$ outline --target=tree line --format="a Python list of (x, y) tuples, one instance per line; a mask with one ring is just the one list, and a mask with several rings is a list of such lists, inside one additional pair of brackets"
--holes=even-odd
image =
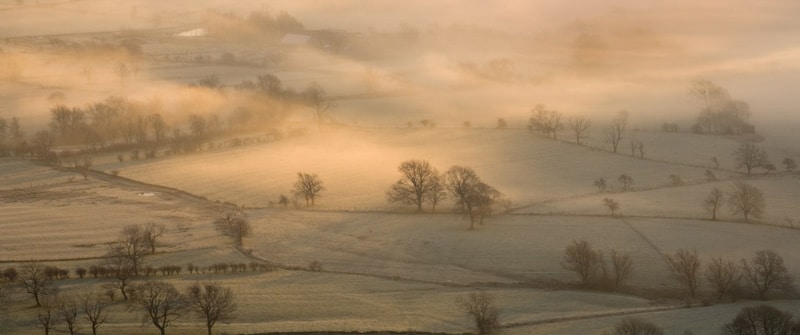
[[(795, 297), (797, 293), (794, 278), (785, 266), (783, 258), (772, 250), (757, 250), (751, 259), (730, 260), (719, 257), (712, 258), (703, 269), (702, 260), (695, 250), (680, 249), (672, 253), (663, 256), (672, 277), (682, 289), (684, 297), (689, 303), (698, 299), (703, 277), (712, 289), (717, 300), (729, 299), (734, 300), (744, 297), (752, 297), (760, 299), (767, 299), (771, 297)], [(564, 269), (578, 275), (581, 286), (591, 289), (610, 290), (616, 291), (624, 287), (634, 272), (634, 264), (630, 254), (620, 252), (612, 248), (610, 255), (611, 260), (610, 265), (606, 262), (602, 251), (594, 248), (585, 240), (577, 240), (566, 246), (561, 264)]]

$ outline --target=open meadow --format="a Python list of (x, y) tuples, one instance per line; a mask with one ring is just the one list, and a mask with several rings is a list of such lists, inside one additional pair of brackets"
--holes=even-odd
[[(735, 0), (748, 10), (731, 10), (727, 3), (679, 1), (650, 7), (623, 1), (567, 4), (505, 0), (492, 5), (446, 0), (403, 4), (366, 1), (186, 1), (21, 0), (0, 2), (0, 334), (69, 334), (69, 306), (83, 314), (91, 303), (107, 313), (96, 334), (199, 334), (209, 325), (196, 309), (203, 284), (231, 294), (236, 305), (208, 327), (208, 334), (393, 332), (397, 334), (620, 334), (614, 327), (628, 317), (642, 319), (667, 334), (718, 334), (743, 308), (769, 304), (800, 319), (796, 278), (800, 278), (800, 177), (795, 160), (800, 160), (796, 87), (800, 65), (795, 19), (800, 6), (788, 0), (758, 5)], [(755, 255), (774, 255), (776, 281), (763, 290), (754, 271)], [(174, 292), (175, 313), (154, 320), (147, 317), (148, 289), (164, 289), (148, 302), (166, 303)], [(725, 260), (734, 283), (722, 293), (707, 267)], [(88, 320), (79, 314), (75, 334), (93, 333)], [(470, 309), (485, 302), (486, 330)], [(682, 257), (694, 281), (688, 284), (674, 260)]]

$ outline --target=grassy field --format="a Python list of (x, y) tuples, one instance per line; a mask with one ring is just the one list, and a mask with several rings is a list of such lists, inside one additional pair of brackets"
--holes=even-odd
[(679, 174), (687, 181), (702, 180), (705, 170), (701, 168), (632, 158), (572, 144), (550, 141), (520, 130), (468, 129), (343, 129), (314, 132), (304, 137), (195, 155), (168, 157), (145, 163), (119, 163), (110, 158), (96, 168), (107, 171), (119, 170), (121, 175), (146, 182), (174, 187), (215, 200), (228, 201), (251, 207), (266, 207), (270, 201), (276, 201), (280, 194), (289, 194), (297, 172), (317, 173), (328, 188), (319, 202), (319, 208), (347, 210), (379, 210), (395, 208), (386, 204), (384, 195), (389, 186), (400, 177), (396, 170), (401, 161), (409, 159), (427, 159), (442, 172), (454, 165), (471, 166), (484, 180), (498, 189), (517, 205), (590, 193), (594, 191), (593, 180), (602, 177), (608, 179), (611, 187), (616, 188), (614, 181), (619, 174), (627, 173), (634, 177), (637, 187), (656, 187), (666, 185), (670, 174)]
[[(422, 18), (349, 32), (355, 40), (338, 53), (325, 48), (287, 46), (260, 35), (249, 41), (230, 34), (188, 39), (173, 35), (218, 20), (281, 10), (256, 1), (153, 1), (33, 0), (0, 3), (0, 119), (20, 118), (30, 143), (39, 130), (49, 129), (50, 110), (56, 103), (79, 108), (117, 94), (139, 102), (159, 101), (171, 135), (192, 133), (186, 122), (190, 114), (226, 116), (243, 106), (276, 117), (263, 130), (225, 135), (195, 152), (168, 155), (166, 146), (153, 159), (131, 159), (132, 150), (95, 152), (88, 179), (66, 168), (53, 168), (22, 158), (0, 158), (0, 270), (34, 261), (71, 270), (100, 264), (124, 226), (159, 223), (167, 228), (156, 253), (143, 258), (147, 266), (180, 265), (185, 270), (179, 275), (139, 278), (135, 281), (164, 280), (183, 290), (193, 283), (213, 281), (235, 290), (239, 310), (235, 319), (216, 325), (217, 334), (311, 331), (409, 331), (463, 333), (473, 328), (455, 301), (475, 291), (489, 292), (496, 300), (505, 334), (603, 334), (627, 314), (653, 321), (669, 334), (714, 334), (743, 307), (761, 303), (748, 300), (687, 309), (663, 258), (681, 247), (696, 250), (704, 262), (715, 256), (737, 261), (765, 248), (777, 251), (794, 277), (799, 277), (800, 177), (783, 171), (783, 158), (800, 159), (792, 88), (800, 55), (794, 46), (765, 40), (743, 52), (741, 47), (769, 34), (791, 40), (798, 34), (781, 28), (724, 41), (665, 28), (655, 16), (653, 28), (618, 13), (532, 34), (427, 22)], [(386, 190), (401, 177), (397, 165), (408, 159), (426, 159), (442, 173), (454, 164), (473, 168), (484, 181), (500, 190), (511, 203), (472, 231), (466, 218), (454, 213), (452, 198), (425, 213), (386, 201)], [(688, 131), (702, 103), (686, 95), (689, 83), (705, 76), (728, 88), (733, 98), (749, 101), (758, 136), (717, 136), (694, 134)], [(561, 267), (565, 246), (583, 238), (608, 257), (612, 249), (631, 254), (635, 270), (628, 286), (616, 293), (580, 290), (577, 276)], [(267, 73), (280, 77), (284, 89), (299, 92), (313, 82), (321, 84), (335, 105), (328, 125), (311, 123), (311, 108), (299, 103), (272, 104), (248, 97), (233, 86)], [(765, 192), (766, 214), (749, 224), (723, 208), (712, 222), (700, 204), (714, 186), (727, 190), (734, 181), (749, 182)], [(37, 308), (21, 287), (0, 281), (0, 334), (37, 334)], [(559, 133), (556, 141), (526, 131), (531, 108), (540, 102), (568, 117), (584, 114), (593, 124), (584, 145), (576, 145), (569, 131)], [(343, 15), (353, 5), (375, 10), (382, 5), (343, 1), (318, 9), (299, 1), (274, 2), (308, 16), (356, 27), (371, 20)], [(154, 330), (130, 304), (117, 300), (110, 303), (111, 316), (100, 333), (151, 334)], [(731, 153), (748, 140), (763, 145), (779, 172), (743, 176)], [(327, 188), (312, 209), (297, 201), (284, 208), (276, 204), (280, 195), (289, 195), (298, 172), (318, 174)], [(106, 290), (111, 279), (79, 278), (72, 277), (52, 283), (63, 296)], [(226, 211), (242, 207), (253, 229), (239, 246), (219, 221)], [(185, 266), (251, 262), (270, 264), (269, 271), (234, 273), (187, 273)], [(603, 130), (620, 110), (629, 110), (628, 129), (616, 154), (604, 140)], [(195, 334), (202, 330), (199, 320), (186, 316), (167, 331), (171, 334)], [(485, 74), (493, 61), (509, 61), (511, 72), (499, 77)], [(218, 76), (224, 88), (217, 90), (189, 86), (207, 76)], [(611, 197), (621, 203), (621, 215), (611, 217), (601, 201)], [(800, 313), (795, 300), (776, 300), (768, 303), (793, 313)], [(118, 50), (125, 42), (142, 46), (140, 58)], [(634, 178), (633, 190), (623, 192), (617, 177), (624, 173)], [(630, 155), (630, 140), (644, 143), (644, 158)], [(580, 49), (587, 28), (601, 43)], [(681, 133), (661, 132), (663, 122), (680, 122)], [(601, 194), (592, 182), (605, 177), (610, 188)], [(763, 26), (734, 16), (736, 27)], [(232, 147), (234, 136), (255, 142)], [(323, 271), (307, 271), (311, 262), (320, 262)], [(499, 117), (508, 122), (508, 129), (496, 129)], [(89, 55), (92, 44), (109, 50)], [(135, 72), (119, 76), (120, 63)], [(81, 148), (72, 144), (56, 146), (58, 151)], [(707, 181), (706, 170), (712, 168), (717, 180)], [(702, 284), (701, 295), (710, 296), (711, 286)], [(326, 29), (312, 20), (306, 29)], [(682, 184), (672, 185), (670, 175), (680, 176)], [(795, 6), (779, 5), (771, 9), (789, 11)], [(432, 128), (421, 127), (422, 119), (437, 124)], [(752, 9), (770, 19), (769, 9)], [(670, 25), (680, 15), (665, 15)], [(237, 61), (221, 61), (226, 52)], [(275, 130), (287, 136), (270, 138)]]

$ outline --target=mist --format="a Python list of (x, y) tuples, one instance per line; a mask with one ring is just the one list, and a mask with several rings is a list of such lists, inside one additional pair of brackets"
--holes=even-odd
[[(231, 86), (255, 74), (272, 73), (297, 90), (316, 80), (334, 96), (353, 96), (369, 91), (403, 98), (341, 100), (337, 115), (343, 123), (403, 124), (427, 117), (455, 127), (466, 120), (489, 127), (495, 118), (504, 117), (524, 122), (534, 104), (544, 104), (567, 114), (584, 114), (600, 121), (623, 109), (630, 111), (634, 123), (646, 129), (667, 121), (692, 122), (698, 105), (685, 93), (692, 79), (711, 79), (751, 105), (755, 124), (770, 125), (797, 118), (790, 85), (799, 78), (800, 50), (791, 43), (798, 35), (793, 18), (800, 6), (790, 1), (750, 4), (743, 2), (672, 2), (668, 4), (642, 4), (635, 1), (593, 2), (562, 4), (556, 1), (503, 1), (487, 6), (482, 2), (454, 1), (391, 3), (353, 0), (321, 2), (285, 1), (242, 1), (233, 6), (221, 1), (154, 4), (144, 1), (128, 1), (111, 6), (100, 1), (67, 2), (45, 1), (3, 5), (0, 37), (5, 39), (1, 58), (4, 91), (22, 93), (4, 98), (0, 112), (4, 116), (16, 115), (41, 126), (48, 107), (46, 97), (54, 91), (65, 91), (66, 103), (79, 105), (112, 94), (148, 99), (172, 91), (208, 75), (219, 75), (225, 85)], [(316, 49), (274, 51), (274, 40), (234, 26), (253, 13), (279, 13), (284, 11), (297, 18), (308, 29), (335, 29), (357, 34), (346, 50), (334, 53)], [(126, 53), (113, 51), (75, 53), (46, 47), (46, 39), (34, 36), (57, 33), (70, 43), (105, 43), (116, 45), (139, 29), (156, 29), (161, 37), (141, 44), (149, 60), (137, 60), (138, 73), (126, 85), (114, 85), (113, 69), (119, 62), (130, 62)], [(278, 61), (248, 67), (206, 66), (187, 71), (154, 64), (152, 58), (171, 54), (169, 40), (188, 46), (194, 56), (215, 57), (241, 47), (262, 44), (263, 57), (280, 57)], [(191, 47), (202, 43), (170, 37), (172, 33), (201, 26), (220, 27), (219, 19), (209, 19), (209, 12), (242, 19), (225, 21), (225, 36), (211, 34), (220, 44), (215, 48)], [(42, 47), (18, 51), (14, 46), (26, 39)], [(79, 72), (90, 63), (94, 72), (88, 81)], [(105, 32), (88, 40), (80, 35), (91, 32)], [(64, 22), (57, 27), (42, 23), (44, 19)], [(501, 61), (506, 63), (505, 69), (489, 69)], [(379, 103), (383, 113), (367, 113)]]

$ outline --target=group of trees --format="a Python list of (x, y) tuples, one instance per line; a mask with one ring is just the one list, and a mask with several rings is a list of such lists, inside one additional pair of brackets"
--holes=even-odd
[(703, 208), (710, 214), (712, 220), (717, 220), (717, 213), (723, 204), (727, 204), (732, 215), (742, 215), (746, 223), (752, 218), (757, 218), (761, 216), (766, 206), (763, 193), (759, 188), (750, 184), (742, 182), (734, 182), (727, 194), (715, 186), (703, 201)]
[(528, 131), (531, 132), (535, 131), (541, 135), (557, 140), (559, 132), (568, 129), (572, 132), (577, 144), (582, 144), (582, 141), (588, 137), (588, 133), (591, 123), (585, 116), (577, 116), (564, 120), (562, 113), (555, 110), (547, 109), (545, 105), (538, 104), (531, 111), (532, 115), (528, 123)]
[[(94, 151), (106, 148), (115, 149), (126, 148), (137, 149), (137, 154), (131, 156), (138, 159), (138, 150), (143, 150), (147, 158), (155, 157), (159, 149), (168, 145), (172, 154), (199, 150), (210, 140), (237, 130), (253, 130), (257, 127), (271, 127), (282, 120), (285, 113), (291, 109), (286, 106), (297, 105), (307, 106), (311, 111), (312, 118), (318, 127), (332, 120), (331, 113), (335, 105), (322, 86), (313, 81), (305, 90), (299, 92), (284, 86), (279, 78), (271, 74), (257, 76), (256, 81), (246, 80), (234, 87), (243, 106), (267, 106), (257, 108), (238, 106), (224, 119), (216, 114), (204, 115), (190, 112), (181, 123), (168, 124), (165, 118), (165, 105), (158, 99), (142, 102), (119, 96), (111, 96), (102, 101), (89, 103), (85, 107), (69, 106), (60, 103), (60, 98), (50, 110), (49, 129), (35, 133), (30, 144), (26, 143), (18, 119), (0, 120), (0, 155), (8, 155), (11, 151), (23, 154), (31, 152), (41, 157), (52, 156), (52, 147), (57, 144), (83, 145), (86, 151)], [(208, 76), (191, 85), (221, 91), (225, 85), (215, 76)], [(4, 141), (8, 136), (12, 140), (9, 146)]]
[[(628, 191), (632, 188), (634, 183), (634, 179), (628, 174), (623, 173), (618, 176), (617, 180), (621, 185), (623, 191)], [(593, 182), (593, 186), (597, 187), (599, 192), (606, 192), (610, 186), (605, 178), (606, 177), (602, 177), (597, 179)]]
[[(213, 326), (218, 322), (234, 319), (237, 308), (235, 295), (232, 289), (210, 282), (191, 284), (183, 294), (171, 283), (157, 281), (147, 281), (131, 287), (131, 299), (126, 307), (133, 312), (141, 312), (146, 323), (151, 323), (161, 334), (165, 335), (168, 327), (176, 320), (190, 314), (203, 321), (208, 334), (211, 335)], [(78, 333), (81, 318), (87, 322), (93, 335), (97, 334), (98, 329), (107, 322), (110, 313), (109, 308), (112, 302), (102, 299), (102, 295), (90, 292), (85, 294), (66, 295), (52, 294), (42, 299), (37, 316), (38, 325), (43, 329), (46, 335), (56, 328), (59, 324), (63, 324), (64, 329), (58, 329), (71, 335)]]
[(719, 134), (742, 134), (755, 132), (755, 127), (748, 122), (751, 114), (749, 105), (744, 101), (733, 99), (724, 88), (708, 80), (701, 79), (693, 82), (689, 91), (690, 95), (700, 100), (702, 104), (701, 111), (693, 128), (693, 131), (698, 133)]
[(475, 223), (482, 224), (485, 218), (491, 216), (502, 196), (498, 190), (482, 181), (474, 170), (468, 167), (458, 166), (453, 166), (442, 174), (428, 162), (423, 160), (409, 160), (401, 163), (398, 169), (402, 176), (398, 181), (391, 186), (386, 195), (388, 202), (416, 206), (418, 212), (423, 212), (423, 204), (431, 204), (431, 210), (435, 211), (437, 204), (449, 197), (455, 202), (457, 212), (466, 214), (470, 220), (470, 228), (474, 229)]
[(717, 257), (712, 259), (703, 270), (701, 259), (695, 250), (679, 249), (673, 254), (663, 256), (673, 277), (680, 285), (684, 291), (687, 300), (696, 300), (701, 283), (701, 275), (705, 276), (708, 284), (712, 286), (718, 300), (726, 298), (735, 299), (740, 296), (749, 294), (761, 299), (766, 299), (773, 295), (786, 296), (793, 296), (797, 294), (793, 278), (784, 264), (783, 258), (772, 250), (757, 250), (751, 260), (742, 259), (738, 262)]
[(603, 252), (592, 248), (590, 244), (584, 240), (576, 240), (565, 248), (565, 255), (560, 265), (566, 270), (574, 272), (579, 276), (582, 286), (589, 289), (612, 290), (616, 291), (624, 287), (627, 282), (633, 274), (634, 267), (632, 258), (629, 254), (620, 252), (615, 249), (611, 250), (610, 255), (611, 263), (610, 270), (604, 259)]
[(180, 292), (173, 284), (157, 281), (149, 281), (136, 286), (132, 291), (133, 303), (130, 309), (138, 309), (153, 326), (158, 329), (161, 335), (165, 335), (168, 327), (176, 320), (182, 317), (188, 312), (203, 320), (208, 334), (211, 335), (213, 326), (219, 321), (229, 320), (235, 317), (237, 307), (232, 289), (213, 283), (195, 283), (188, 287), (185, 294)]
[[(687, 299), (691, 301), (696, 299), (701, 285), (701, 276), (704, 276), (719, 300), (726, 298), (734, 299), (746, 293), (744, 284), (748, 284), (752, 295), (761, 299), (767, 299), (773, 294), (792, 296), (796, 294), (794, 280), (784, 265), (783, 258), (772, 250), (758, 250), (751, 260), (742, 259), (738, 263), (732, 260), (726, 260), (720, 257), (714, 258), (703, 268), (701, 260), (696, 251), (680, 249), (674, 253), (663, 256), (673, 278), (681, 285)], [(564, 269), (578, 274), (582, 287), (605, 290), (617, 290), (623, 287), (633, 274), (633, 260), (629, 254), (612, 249), (610, 267), (606, 264), (602, 251), (595, 249), (586, 240), (576, 240), (566, 247), (561, 265)]]
[(224, 222), (224, 225), (227, 230), (234, 238), (237, 245), (242, 246), (243, 242), (243, 238), (249, 236), (252, 232), (252, 227), (244, 212), (238, 209), (226, 211), (220, 221)]
[[(768, 305), (760, 305), (751, 307), (745, 307), (729, 322), (723, 325), (721, 330), (723, 335), (800, 335), (800, 322), (794, 321), (792, 315)], [(494, 296), (484, 291), (471, 293), (456, 300), (457, 305), (461, 311), (467, 315), (474, 325), (476, 333), (482, 335), (499, 334), (502, 325), (499, 320), (499, 310)], [(665, 331), (653, 322), (637, 317), (624, 317), (613, 325), (610, 332), (606, 332), (602, 334), (625, 335), (663, 335)], [(693, 334), (688, 329), (683, 334)]]
[[(564, 120), (563, 114), (555, 110), (551, 110), (540, 104), (535, 106), (531, 111), (531, 116), (528, 123), (528, 131), (531, 132), (535, 131), (541, 135), (556, 140), (558, 139), (558, 133), (564, 130), (569, 129), (574, 137), (576, 143), (580, 145), (584, 139), (588, 138), (588, 133), (592, 123), (585, 116), (577, 116)], [(625, 133), (628, 123), (628, 111), (620, 111), (617, 116), (612, 119), (611, 124), (602, 130), (602, 141), (610, 145), (612, 152), (617, 153), (620, 145), (625, 137)], [(644, 157), (644, 143), (635, 139), (630, 140), (631, 148), (631, 155), (634, 156)]]
[[(104, 303), (98, 294), (79, 296), (59, 295), (53, 281), (68, 278), (68, 271), (44, 265), (34, 261), (23, 263), (18, 272), (14, 267), (2, 271), (4, 281), (11, 283), (17, 282), (33, 299), (40, 310), (37, 315), (37, 322), (47, 334), (62, 322), (67, 332), (73, 334), (77, 331), (78, 316), (82, 315), (90, 324), (93, 335), (108, 317), (107, 307), (114, 298), (114, 289), (119, 291), (131, 310), (138, 310), (163, 334), (174, 320), (191, 312), (203, 319), (209, 334), (216, 322), (232, 318), (236, 309), (232, 290), (213, 283), (195, 284), (187, 288), (186, 293), (182, 294), (171, 284), (146, 279), (136, 284), (133, 279), (151, 275), (156, 270), (143, 264), (143, 258), (154, 253), (165, 230), (162, 224), (149, 223), (144, 225), (133, 225), (124, 227), (117, 241), (110, 246), (104, 265), (92, 267), (89, 271), (80, 267), (74, 271), (81, 278), (88, 274), (107, 281), (102, 286), (106, 288), (105, 295), (111, 300)], [(256, 263), (249, 265), (252, 271), (268, 267)], [(165, 273), (173, 268), (180, 270), (181, 266), (163, 267)], [(200, 271), (198, 267), (190, 266), (189, 271)], [(246, 270), (247, 264), (242, 266)]]
[(25, 139), (25, 135), (22, 129), (20, 121), (16, 116), (9, 119), (0, 118), (0, 157), (5, 157), (13, 154), (16, 155), (25, 155), (29, 150), (29, 146)]
[(792, 315), (768, 305), (762, 305), (751, 307), (744, 307), (731, 322), (724, 325), (722, 335), (796, 335), (800, 334), (800, 322), (794, 321)]

